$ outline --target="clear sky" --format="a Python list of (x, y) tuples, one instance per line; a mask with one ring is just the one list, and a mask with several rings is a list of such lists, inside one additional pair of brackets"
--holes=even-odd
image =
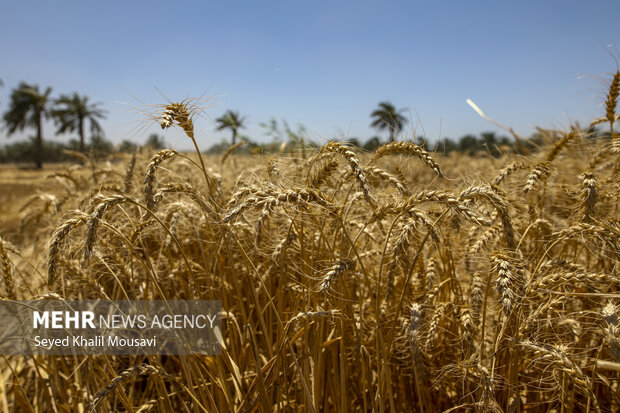
[[(391, 2), (365, 1), (130, 1), (2, 1), (0, 11), (0, 80), (0, 112), (7, 110), (10, 91), (22, 80), (53, 88), (53, 96), (76, 91), (102, 103), (109, 116), (103, 123), (107, 137), (116, 142), (127, 139), (140, 143), (151, 132), (160, 132), (155, 124), (149, 129), (140, 128), (140, 117), (119, 101), (133, 105), (165, 103), (155, 86), (173, 101), (205, 93), (215, 97), (205, 119), (197, 122), (199, 144), (204, 148), (230, 136), (214, 130), (213, 120), (230, 108), (247, 117), (247, 128), (241, 132), (255, 140), (268, 140), (259, 124), (275, 117), (294, 126), (302, 122), (316, 141), (346, 136), (366, 139), (377, 133), (371, 128), (369, 115), (380, 101), (388, 100), (412, 117), (404, 136), (425, 134), (430, 140), (486, 131), (501, 131), (482, 119), (464, 102), (469, 97), (490, 116), (528, 136), (535, 126), (565, 128), (574, 120), (584, 123), (601, 115), (607, 74), (616, 70), (616, 63), (604, 46), (620, 43), (620, 1), (413, 1)], [(188, 140), (179, 133), (166, 131), (165, 140), (178, 149), (190, 148)], [(53, 136), (53, 125), (47, 124), (44, 137), (57, 140), (68, 139)], [(6, 130), (0, 130), (0, 144), (6, 143)]]

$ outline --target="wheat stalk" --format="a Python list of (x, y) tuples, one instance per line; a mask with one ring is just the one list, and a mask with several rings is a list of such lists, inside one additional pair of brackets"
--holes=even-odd
[(246, 142), (244, 141), (229, 146), (224, 153), (221, 160), (221, 165), (223, 166), (227, 158), (237, 149), (246, 144)]

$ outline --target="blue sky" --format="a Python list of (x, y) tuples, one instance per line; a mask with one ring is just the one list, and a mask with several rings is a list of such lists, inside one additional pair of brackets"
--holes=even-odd
[[(54, 95), (76, 91), (102, 103), (109, 116), (103, 123), (107, 137), (117, 142), (125, 138), (140, 143), (152, 132), (160, 132), (154, 123), (148, 130), (128, 105), (165, 103), (156, 87), (172, 100), (204, 94), (216, 96), (197, 126), (199, 143), (203, 148), (229, 137), (228, 133), (215, 131), (212, 121), (228, 109), (238, 110), (247, 117), (247, 129), (240, 131), (255, 140), (268, 140), (259, 124), (275, 117), (294, 126), (303, 122), (312, 138), (319, 141), (345, 136), (367, 139), (375, 134), (368, 117), (380, 101), (389, 100), (412, 118), (403, 136), (425, 135), (432, 140), (447, 136), (456, 139), (467, 133), (501, 131), (482, 119), (464, 102), (469, 97), (490, 116), (527, 136), (537, 127), (566, 128), (572, 120), (584, 123), (601, 115), (607, 76), (617, 65), (604, 46), (620, 43), (620, 1), (495, 1), (381, 2), (361, 1), (169, 2), (147, 1), (107, 2), (83, 1), (36, 2), (4, 0), (0, 14), (0, 77), (5, 84), (0, 90), (0, 112), (7, 110), (10, 90), (22, 80), (53, 88)], [(178, 149), (190, 148), (190, 143), (178, 132), (166, 131), (165, 140)], [(44, 136), (59, 141), (69, 137), (53, 137), (53, 125), (47, 124)], [(5, 130), (0, 130), (0, 144), (7, 143)]]

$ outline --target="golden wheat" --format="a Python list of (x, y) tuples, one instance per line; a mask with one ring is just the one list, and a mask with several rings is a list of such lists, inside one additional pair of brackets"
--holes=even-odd
[[(224, 329), (220, 356), (63, 356), (3, 358), (0, 403), (6, 411), (356, 411), (618, 411), (620, 359), (619, 282), (620, 240), (617, 134), (614, 130), (619, 72), (615, 72), (606, 98), (604, 120), (612, 131), (595, 136), (576, 125), (567, 131), (542, 131), (544, 142), (519, 155), (504, 153), (497, 159), (431, 153), (410, 142), (393, 142), (367, 154), (338, 141), (263, 161), (230, 149), (224, 156), (203, 156), (196, 146), (193, 117), (200, 111), (195, 99), (161, 105), (150, 115), (163, 127), (180, 127), (195, 144), (197, 153), (139, 151), (113, 166), (82, 155), (83, 165), (55, 170), (17, 215), (11, 216), (0, 241), (0, 264), (3, 298), (66, 300), (99, 299), (179, 300), (214, 299), (222, 300)], [(137, 176), (143, 177), (141, 186), (133, 184)]]

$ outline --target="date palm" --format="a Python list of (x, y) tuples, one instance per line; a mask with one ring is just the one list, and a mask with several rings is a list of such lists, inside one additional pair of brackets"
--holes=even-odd
[(43, 117), (48, 117), (50, 113), (49, 108), (51, 87), (47, 87), (44, 92), (40, 92), (38, 85), (30, 85), (22, 81), (17, 88), (12, 91), (11, 98), (10, 107), (4, 115), (4, 120), (10, 135), (17, 131), (21, 131), (26, 127), (34, 127), (36, 131), (34, 159), (37, 168), (41, 170), (43, 161)]
[(389, 142), (393, 142), (395, 137), (402, 129), (407, 120), (401, 113), (406, 109), (397, 110), (394, 105), (387, 101), (379, 103), (379, 108), (371, 113), (371, 118), (374, 119), (370, 126), (377, 128), (380, 131), (387, 129), (389, 130)]
[(229, 110), (216, 120), (217, 126), (217, 130), (231, 129), (232, 133), (232, 139), (231, 143), (233, 146), (236, 142), (236, 139), (238, 130), (245, 127), (244, 123), (246, 118), (240, 116), (239, 112)]
[(102, 133), (102, 129), (97, 120), (105, 118), (105, 111), (98, 108), (101, 103), (95, 103), (89, 104), (87, 96), (81, 96), (75, 92), (71, 95), (62, 95), (54, 102), (60, 107), (52, 111), (53, 116), (59, 125), (57, 133), (78, 132), (80, 140), (79, 150), (84, 153), (85, 147), (85, 134), (84, 130), (86, 121), (90, 122), (90, 129), (91, 135)]

